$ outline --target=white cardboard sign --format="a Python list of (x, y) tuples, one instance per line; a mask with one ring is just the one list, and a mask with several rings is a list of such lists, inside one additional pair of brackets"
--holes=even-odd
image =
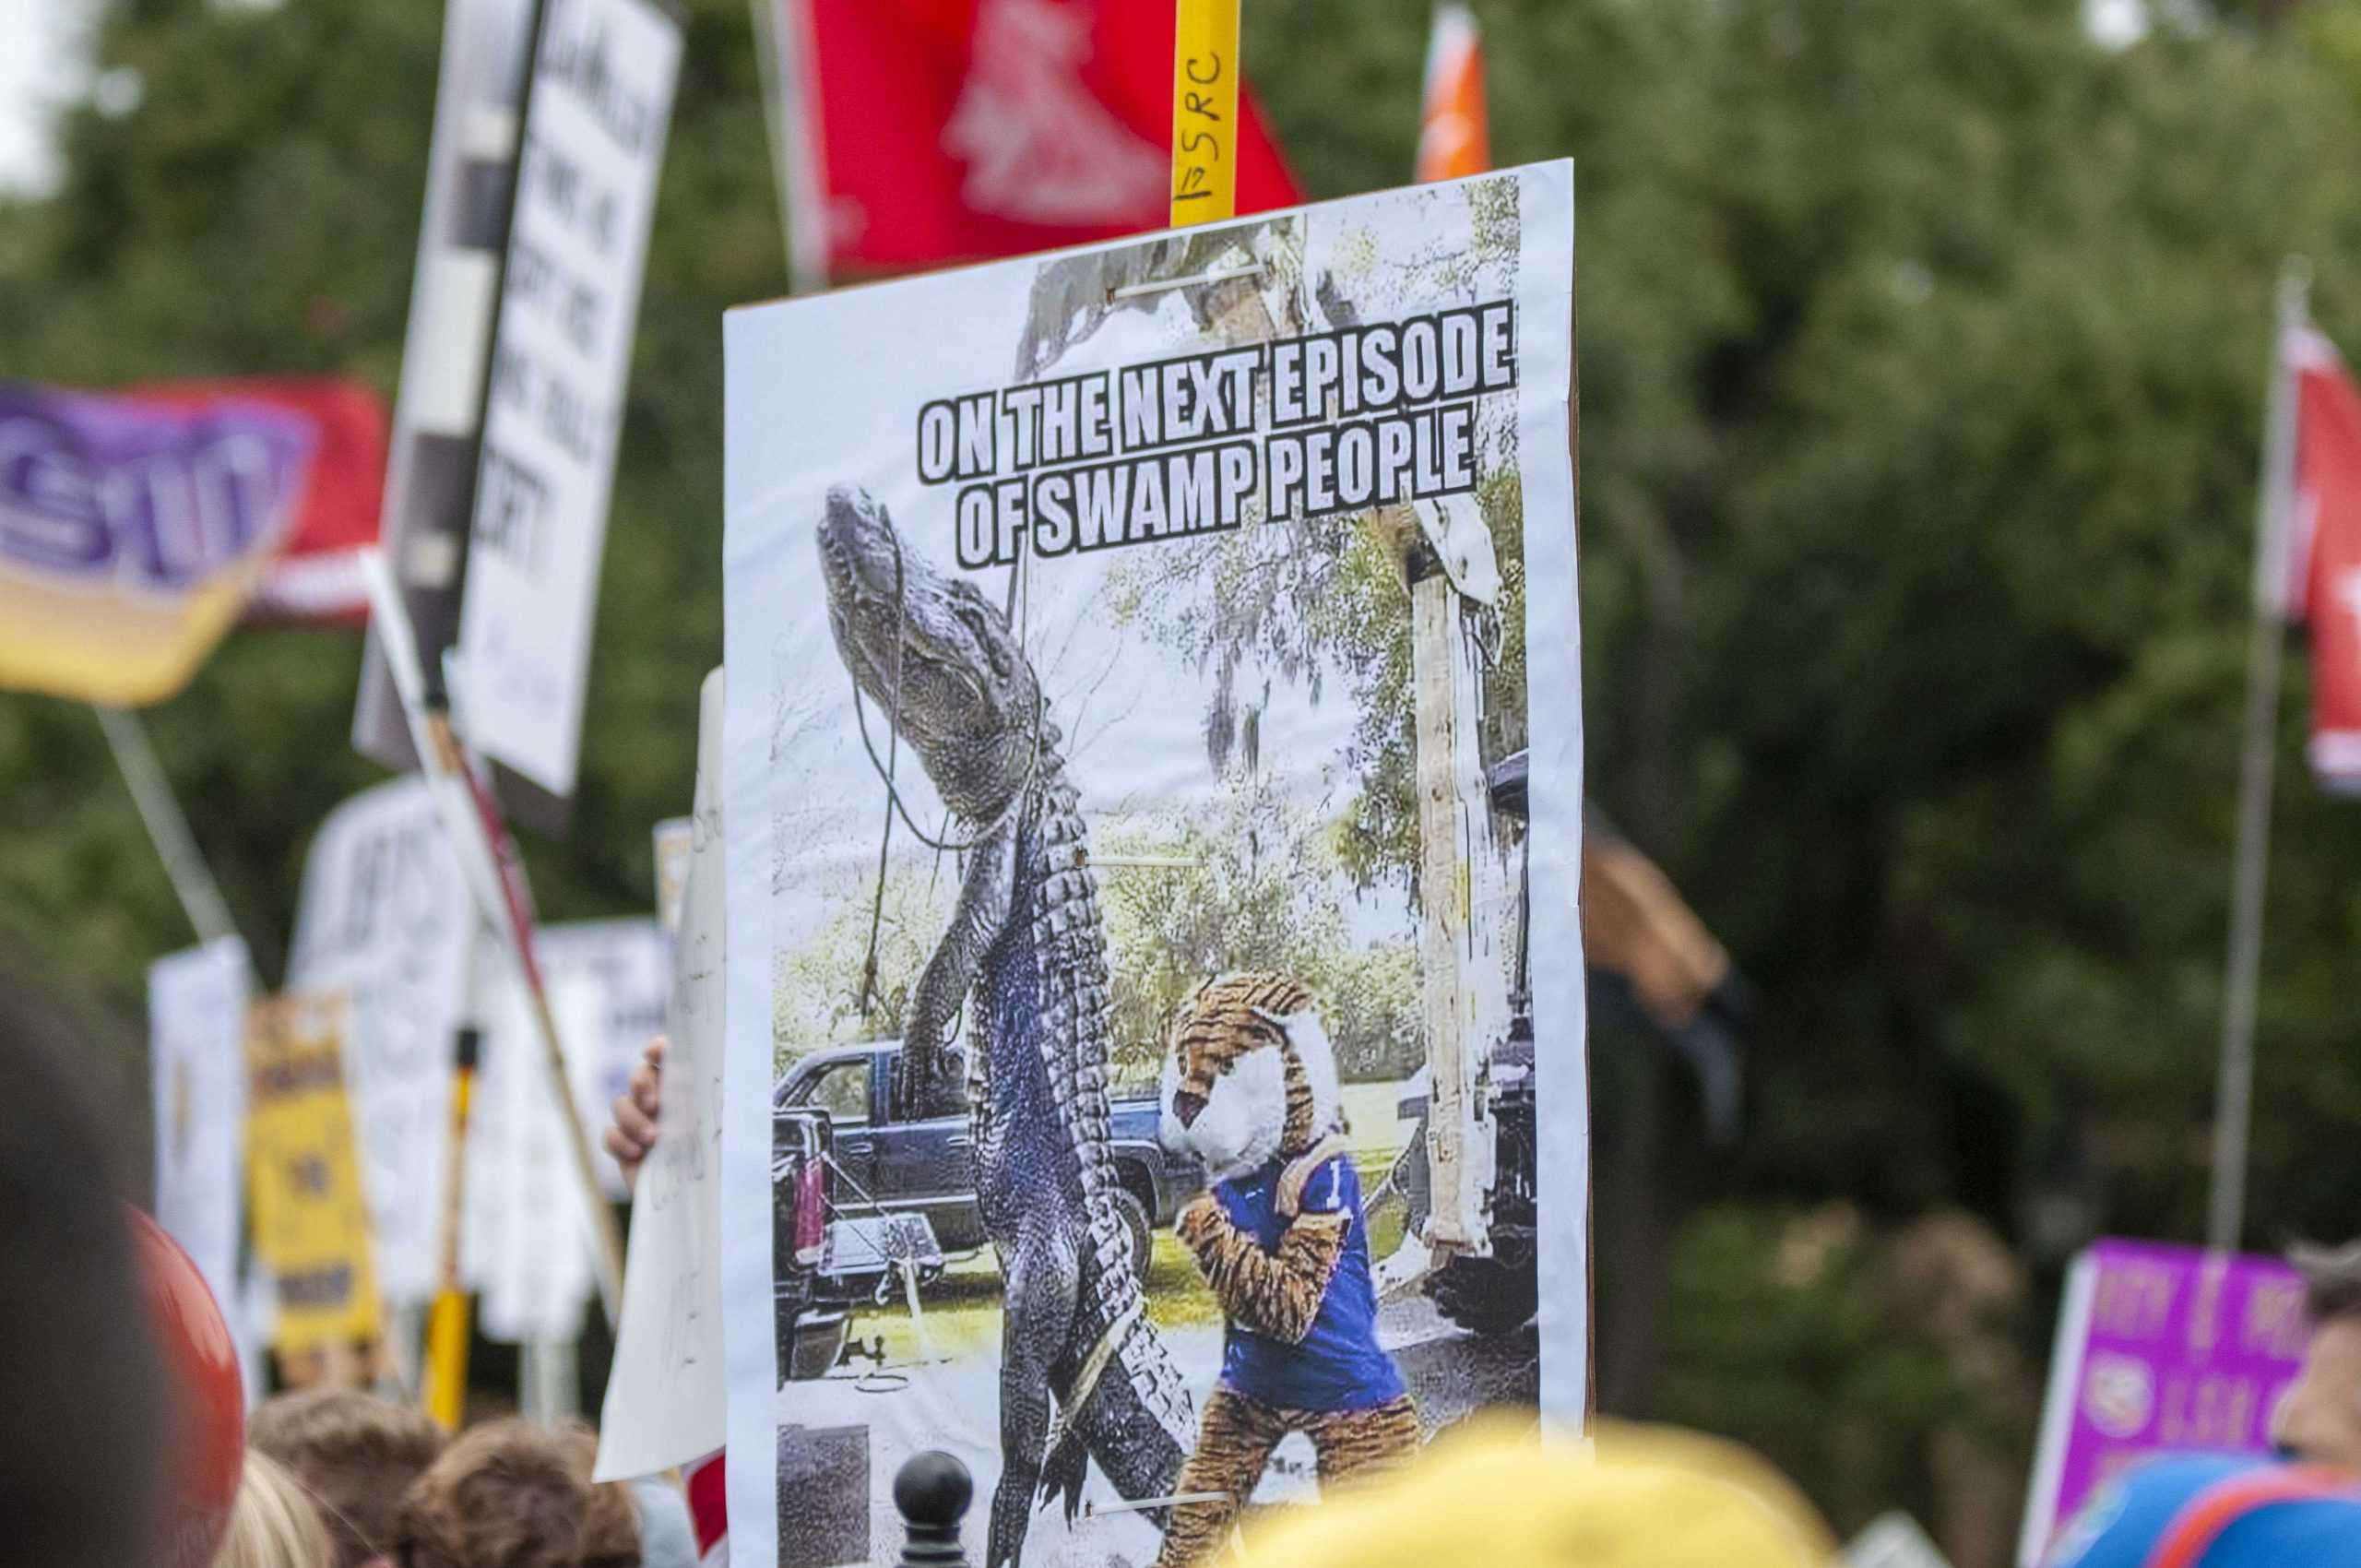
[(322, 825), (307, 861), (288, 989), (314, 992), (343, 991), (351, 998), (345, 1065), (374, 1232), (380, 1294), (391, 1305), (430, 1301), (438, 1284), (440, 1219), (448, 1146), (455, 1039), (464, 1015), (469, 950), (479, 924), (463, 871), (439, 819), (431, 783), (416, 776), (378, 786), (343, 803)]
[(468, 730), (481, 750), (557, 796), (574, 790), (601, 555), (645, 260), (682, 42), (678, 25), (647, 0), (548, 0), (528, 96), (504, 288), (497, 318), (460, 626)]
[(563, 1036), (571, 1087), (578, 1114), (593, 1135), (594, 1161), (602, 1189), (611, 1200), (626, 1196), (621, 1171), (597, 1138), (649, 1039), (663, 1030), (672, 980), (670, 946), (653, 919), (644, 918), (569, 922), (540, 928), (535, 942), (545, 984), (580, 985), (596, 1002), (578, 1029)]
[(601, 1445), (594, 1479), (601, 1481), (649, 1474), (685, 1464), (723, 1445), (727, 1392), (719, 1301), (719, 1160), (725, 897), (719, 784), (724, 681), (718, 670), (703, 684), (692, 849), (670, 1009), (670, 1050), (664, 1072), (665, 1099), (658, 1140), (641, 1174), (627, 1256), (619, 1337), (601, 1423)]
[[(543, 1059), (544, 1047), (521, 980), (501, 986), (501, 999), (491, 1014), (469, 1131), (468, 1212), (473, 1236), (481, 1330), (488, 1339), (508, 1343), (574, 1339), (579, 1332), (583, 1312), (596, 1282), (591, 1224)], [(563, 1040), (584, 1038), (603, 1005), (597, 983), (586, 977), (551, 979), (548, 992)]]
[(248, 965), (243, 943), (227, 936), (165, 957), (150, 966), (148, 980), (155, 1142), (155, 1217), (196, 1263), (226, 1313), (235, 1319), (237, 1273), (243, 1214), (244, 1018), (248, 994)]

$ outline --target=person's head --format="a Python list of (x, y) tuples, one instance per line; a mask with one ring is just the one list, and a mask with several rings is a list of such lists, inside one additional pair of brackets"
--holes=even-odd
[(2361, 1471), (2361, 1240), (2335, 1249), (2297, 1248), (2290, 1256), (2307, 1282), (2307, 1313), (2311, 1332), (2302, 1369), (2276, 1411), (2274, 1438), (2289, 1455), (2308, 1462)]
[(248, 1443), (294, 1473), (318, 1501), (335, 1548), (334, 1568), (356, 1568), (392, 1561), (397, 1514), (403, 1495), (441, 1453), (446, 1440), (439, 1428), (421, 1412), (360, 1391), (318, 1389), (280, 1396), (261, 1405), (248, 1420)]
[(395, 1561), (398, 1568), (578, 1568), (593, 1490), (568, 1436), (516, 1418), (480, 1425), (456, 1438), (414, 1482), (401, 1501), (395, 1530)]
[(103, 1568), (159, 1561), (170, 1481), (165, 1443), (172, 1406), (109, 1147), (85, 1093), (56, 1052), (32, 1043), (13, 975), (0, 977), (0, 1082), (6, 1082), (9, 1106), (0, 1120), (0, 1512), (10, 1552), (48, 1568)]
[(317, 1508), (298, 1479), (272, 1458), (250, 1448), (245, 1456), (243, 1477), (223, 1541), (214, 1560), (214, 1568), (330, 1568), (332, 1546)]
[(1548, 1440), (1510, 1416), (1495, 1414), (1443, 1434), (1412, 1464), (1383, 1478), (1341, 1488), (1316, 1507), (1274, 1510), (1244, 1531), (1243, 1568), (1427, 1568), (1430, 1564), (1476, 1561), (1498, 1568), (1824, 1568), (1835, 1545), (1809, 1503), (1765, 1461), (1735, 1444), (1688, 1431), (1600, 1423), (1588, 1453), (1576, 1444)]
[[(579, 1557), (580, 1568), (641, 1568), (643, 1559), (641, 1525), (637, 1503), (628, 1484), (612, 1482), (590, 1484), (589, 1501), (585, 1509)], [(596, 1464), (597, 1440), (586, 1427), (574, 1426), (558, 1434), (579, 1476), (587, 1482)]]

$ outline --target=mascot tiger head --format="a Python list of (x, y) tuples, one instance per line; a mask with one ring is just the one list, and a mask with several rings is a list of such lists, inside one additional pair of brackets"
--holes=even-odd
[(1160, 1081), (1161, 1136), (1167, 1146), (1197, 1156), (1214, 1182), (1237, 1179), (1282, 1155), (1299, 1155), (1340, 1124), (1338, 1078), (1332, 1047), (1311, 989), (1295, 977), (1270, 972), (1232, 972), (1205, 981), (1181, 1005), (1173, 1023)]

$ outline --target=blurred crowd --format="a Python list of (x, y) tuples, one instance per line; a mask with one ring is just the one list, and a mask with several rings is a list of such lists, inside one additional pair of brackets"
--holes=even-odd
[[(72, 1568), (700, 1568), (681, 1491), (666, 1481), (594, 1483), (595, 1438), (587, 1428), (497, 1419), (450, 1436), (418, 1410), (355, 1389), (317, 1389), (276, 1396), (246, 1413), (218, 1310), (182, 1254), (149, 1250), (150, 1224), (123, 1205), (91, 1110), (59, 1063), (0, 1034), (0, 1072), (16, 1090), (0, 1133), (0, 1563)], [(1531, 1418), (1493, 1415), (1442, 1437), (1414, 1466), (1314, 1509), (1276, 1509), (1249, 1525), (1239, 1549), (1250, 1568), (1410, 1568), (1475, 1560), (1495, 1568), (1799, 1568), (1836, 1562), (1833, 1535), (1797, 1489), (1749, 1451), (1698, 1434), (1603, 1424), (1584, 1443), (1540, 1441)], [(2054, 1550), (2049, 1568), (2361, 1568), (2361, 1245), (2297, 1256), (2309, 1282), (2310, 1340), (2302, 1373), (2278, 1409), (2278, 1460), (2175, 1456), (2137, 1468), (2116, 1483)], [(643, 1154), (657, 1134), (651, 1091), (614, 1133), (626, 1156)], [(199, 1299), (172, 1298), (173, 1264), (178, 1255)]]

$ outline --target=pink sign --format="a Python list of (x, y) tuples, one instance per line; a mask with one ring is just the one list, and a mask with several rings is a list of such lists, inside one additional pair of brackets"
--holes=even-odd
[(2082, 1253), (2071, 1268), (2059, 1317), (2040, 1437), (2019, 1552), (2020, 1568), (2039, 1564), (2058, 1530), (2102, 1485), (2139, 1460), (2165, 1452), (2269, 1453), (2273, 1408), (2297, 1373), (2307, 1337), (2302, 1278), (2275, 1259), (2129, 1241), (2102, 1240)]

